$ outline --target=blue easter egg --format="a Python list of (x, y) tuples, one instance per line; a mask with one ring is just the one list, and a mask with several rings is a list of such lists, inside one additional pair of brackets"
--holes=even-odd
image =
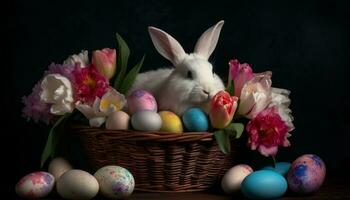
[(208, 125), (209, 127), (208, 120), (208, 119), (205, 113), (199, 108), (191, 108), (187, 110), (182, 117), (183, 122), (185, 126), (188, 131), (199, 132), (204, 132), (208, 130)]
[(282, 175), (283, 176), (285, 176), (287, 173), (291, 165), (291, 163), (287, 162), (277, 162), (275, 166), (276, 167), (270, 166), (270, 165), (263, 168), (261, 169), (264, 170), (272, 170)]
[(286, 191), (288, 186), (286, 180), (283, 176), (276, 172), (271, 170), (260, 170), (252, 173), (245, 178), (242, 183), (241, 188), (243, 194), (250, 199), (275, 199), (281, 197)]

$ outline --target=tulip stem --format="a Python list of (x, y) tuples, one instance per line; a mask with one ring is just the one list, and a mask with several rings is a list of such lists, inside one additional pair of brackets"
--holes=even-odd
[(276, 168), (276, 160), (275, 156), (271, 156), (273, 160), (273, 167)]

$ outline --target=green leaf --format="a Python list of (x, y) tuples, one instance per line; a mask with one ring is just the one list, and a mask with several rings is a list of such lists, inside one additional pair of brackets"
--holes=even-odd
[(236, 139), (240, 138), (242, 134), (244, 129), (244, 125), (241, 123), (232, 123), (230, 124), (226, 127), (225, 128), (224, 130), (227, 132), (231, 132), (231, 135), (233, 135), (233, 133)]
[(218, 144), (220, 149), (225, 155), (229, 153), (231, 149), (230, 145), (230, 141), (229, 134), (227, 132), (223, 130), (219, 130), (219, 131), (214, 132), (214, 135)]
[(120, 91), (122, 94), (126, 94), (131, 87), (135, 80), (143, 64), (145, 57), (145, 55), (144, 55), (139, 63), (133, 67), (130, 71), (126, 76), (124, 80), (120, 89)]
[(125, 75), (127, 67), (129, 57), (130, 53), (130, 50), (128, 46), (122, 37), (117, 33), (116, 36), (118, 44), (118, 51), (117, 64), (117, 68), (120, 68), (119, 72), (117, 75), (117, 77), (114, 82), (114, 88), (119, 91), (119, 90), (121, 87), (122, 82), (123, 78)]
[(230, 137), (235, 137), (236, 139), (240, 137), (241, 137), (242, 134), (244, 129), (244, 125), (241, 123), (232, 123), (230, 124), (222, 130), (219, 130), (215, 132), (214, 131), (214, 135), (221, 151), (225, 154), (226, 154), (230, 153), (231, 149), (231, 146)]
[(69, 115), (64, 115), (59, 118), (55, 123), (50, 130), (46, 144), (41, 157), (41, 163), (40, 165), (42, 168), (48, 158), (53, 156), (58, 142), (57, 140), (58, 138), (58, 132), (56, 132), (57, 127), (70, 115), (68, 114)]
[(232, 96), (234, 96), (235, 91), (233, 90), (235, 89), (234, 86), (234, 80), (230, 80), (232, 81), (229, 81), (229, 83), (226, 89), (227, 92)]

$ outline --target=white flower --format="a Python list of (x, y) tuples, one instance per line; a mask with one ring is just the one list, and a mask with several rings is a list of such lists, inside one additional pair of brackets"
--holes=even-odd
[(268, 72), (264, 73), (258, 74), (244, 85), (241, 92), (240, 98), (240, 102), (238, 110), (238, 113), (250, 119), (254, 118), (254, 117), (268, 106), (271, 100), (271, 72)]
[(290, 106), (291, 101), (289, 97), (290, 91), (285, 89), (276, 88), (272, 88), (271, 101), (268, 107), (277, 106), (278, 110), (279, 113), (282, 119), (283, 120), (284, 120), (291, 129), (292, 131), (294, 128), (294, 126), (292, 122), (293, 121), (293, 117), (291, 114), (291, 109), (289, 109), (289, 104)]
[(291, 101), (288, 96), (289, 96), (290, 92), (290, 91), (285, 89), (275, 88), (272, 87), (272, 91), (271, 98), (272, 96), (271, 102), (269, 107), (274, 106), (272, 105), (276, 105), (278, 106), (282, 105), (286, 107), (290, 107), (289, 106), (291, 102)]
[(80, 63), (80, 67), (83, 68), (87, 66), (89, 64), (88, 51), (84, 50), (82, 50), (78, 55), (76, 54), (70, 56), (65, 60), (63, 64), (71, 65), (75, 65), (76, 63)]
[(71, 82), (65, 77), (59, 74), (50, 74), (45, 77), (41, 83), (42, 93), (41, 91), (40, 97), (43, 102), (52, 104), (50, 110), (51, 113), (57, 115), (64, 115), (65, 113), (69, 113), (73, 111), (74, 107), (73, 106), (73, 92)]
[(90, 126), (95, 127), (99, 127), (106, 121), (106, 117), (107, 117), (112, 113), (121, 110), (124, 106), (126, 102), (124, 95), (121, 94), (115, 90), (111, 88), (106, 92), (101, 99), (97, 97), (96, 97), (94, 102), (92, 106), (85, 104), (80, 103), (82, 102), (77, 102), (76, 107), (78, 110), (84, 114), (84, 116), (88, 118)]

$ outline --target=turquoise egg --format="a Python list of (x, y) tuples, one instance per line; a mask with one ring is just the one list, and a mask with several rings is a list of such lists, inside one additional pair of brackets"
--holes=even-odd
[(266, 170), (272, 170), (284, 176), (286, 175), (291, 165), (291, 163), (287, 162), (277, 162), (275, 166), (276, 167), (270, 166), (270, 165), (263, 168), (261, 169)]
[(199, 132), (204, 132), (208, 130), (208, 125), (209, 127), (208, 120), (208, 119), (205, 113), (199, 108), (191, 108), (187, 110), (182, 117), (183, 122), (185, 126), (188, 131)]
[(286, 191), (288, 186), (286, 180), (283, 176), (276, 172), (271, 170), (260, 170), (254, 172), (250, 174), (244, 179), (242, 183), (241, 188), (243, 194), (250, 199), (275, 199), (281, 197)]

